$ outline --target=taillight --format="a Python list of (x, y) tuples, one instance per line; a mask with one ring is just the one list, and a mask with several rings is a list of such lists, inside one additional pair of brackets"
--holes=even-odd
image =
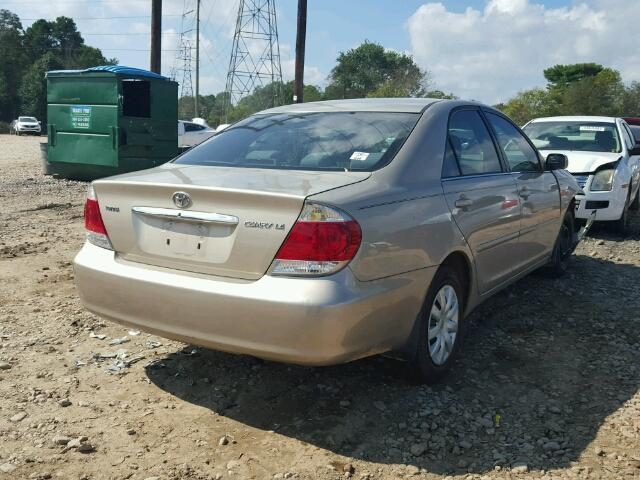
[(103, 221), (101, 215), (98, 201), (93, 186), (89, 186), (84, 211), (86, 235), (87, 241), (97, 246), (111, 250), (112, 246), (110, 241)]
[(362, 236), (360, 227), (356, 221), (347, 214), (335, 208), (319, 204), (306, 203), (301, 213), (275, 257), (270, 273), (274, 275), (325, 275), (337, 272), (345, 266), (354, 258), (360, 245)]

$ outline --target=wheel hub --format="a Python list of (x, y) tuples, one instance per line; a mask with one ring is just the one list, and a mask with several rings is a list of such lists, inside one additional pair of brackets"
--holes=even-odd
[(429, 315), (427, 338), (427, 346), (430, 357), (436, 365), (442, 365), (447, 361), (453, 350), (457, 336), (459, 321), (459, 303), (455, 289), (449, 285), (444, 285), (437, 293), (434, 298)]

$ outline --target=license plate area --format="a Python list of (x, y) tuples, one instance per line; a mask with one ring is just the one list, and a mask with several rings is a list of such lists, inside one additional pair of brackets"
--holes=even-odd
[(206, 249), (208, 244), (207, 240), (210, 234), (210, 226), (201, 224), (166, 221), (163, 226), (167, 254), (174, 255), (192, 257), (204, 257)]
[(191, 263), (220, 264), (224, 263), (228, 260), (235, 238), (235, 226), (221, 225), (193, 222), (178, 221), (134, 215), (134, 228), (136, 235), (138, 255), (184, 261)]

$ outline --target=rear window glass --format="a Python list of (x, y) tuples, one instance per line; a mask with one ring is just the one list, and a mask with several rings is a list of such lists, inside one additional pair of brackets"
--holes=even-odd
[(538, 149), (543, 150), (589, 151), (596, 152), (613, 152), (617, 153), (621, 151), (621, 143), (616, 126), (614, 123), (594, 122), (563, 121), (532, 122), (523, 129)]
[(402, 145), (415, 125), (420, 115), (415, 113), (351, 112), (318, 112), (320, 113), (255, 115), (235, 124), (176, 159), (174, 163), (187, 164), (282, 169), (360, 171), (372, 171), (389, 163)]

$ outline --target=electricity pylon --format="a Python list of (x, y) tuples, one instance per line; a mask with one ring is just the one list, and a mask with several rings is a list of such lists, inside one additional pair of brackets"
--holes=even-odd
[(254, 92), (255, 87), (271, 85), (271, 94), (263, 109), (282, 104), (282, 72), (281, 68), (276, 15), (275, 0), (240, 0), (226, 85), (225, 117), (234, 105), (243, 97)]

